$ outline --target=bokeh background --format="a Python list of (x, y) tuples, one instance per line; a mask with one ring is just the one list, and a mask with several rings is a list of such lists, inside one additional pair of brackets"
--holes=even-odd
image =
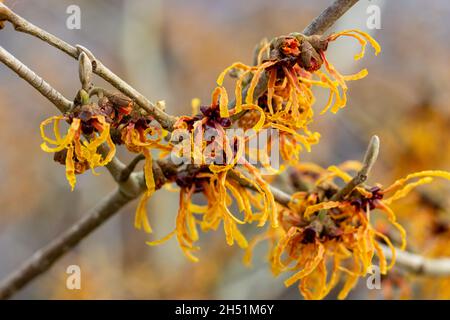
[[(254, 46), (262, 39), (301, 30), (332, 0), (248, 0), (244, 1), (232, 0), (95, 0), (5, 0), (6, 4), (30, 21), (73, 44), (80, 44), (92, 50), (105, 64), (152, 100), (166, 100), (167, 112), (178, 115), (190, 113), (190, 100), (196, 97), (208, 102), (218, 73), (234, 61), (251, 62)], [(330, 114), (318, 117), (313, 127), (322, 134), (321, 142), (302, 158), (325, 166), (351, 159), (360, 159), (371, 134), (378, 134), (381, 139), (381, 155), (371, 179), (387, 184), (411, 171), (430, 169), (450, 169), (450, 94), (449, 37), (450, 3), (446, 0), (422, 1), (418, 0), (376, 1), (361, 0), (329, 31), (358, 28), (369, 33), (379, 41), (383, 49), (377, 58), (369, 49), (364, 59), (354, 63), (352, 56), (358, 51), (358, 43), (350, 39), (341, 39), (330, 46), (328, 57), (344, 75), (366, 67), (370, 70), (368, 78), (349, 84), (349, 104), (336, 115)], [(285, 289), (281, 278), (273, 278), (265, 259), (264, 245), (255, 255), (252, 269), (241, 264), (243, 252), (237, 248), (226, 246), (222, 231), (201, 236), (200, 263), (194, 264), (184, 258), (175, 239), (159, 247), (148, 247), (145, 243), (149, 236), (132, 228), (136, 202), (130, 204), (15, 297), (30, 299), (118, 299), (215, 298), (256, 299), (265, 298), (296, 299), (300, 297), (296, 289)], [(89, 173), (79, 176), (77, 187), (72, 193), (65, 179), (64, 167), (52, 161), (52, 156), (40, 150), (39, 123), (58, 111), (38, 93), (4, 66), (0, 66), (0, 278), (4, 277), (34, 252), (72, 224), (100, 199), (114, 188), (114, 182), (104, 169), (98, 178)], [(69, 98), (74, 97), (79, 87), (76, 61), (44, 43), (24, 34), (15, 33), (9, 24), (0, 34), (0, 44)], [(160, 190), (150, 201), (148, 211), (157, 238), (172, 230), (177, 210), (178, 194)], [(392, 290), (386, 294), (385, 290), (370, 292), (364, 287), (364, 279), (348, 298), (384, 298), (399, 297), (395, 293), (403, 288), (404, 280), (386, 278), (382, 285)], [(443, 279), (420, 279), (416, 284), (414, 279), (406, 278), (412, 289), (412, 298), (443, 298), (435, 294), (445, 290), (450, 294), (450, 283), (443, 289), (432, 289), (435, 284), (442, 284)], [(437, 214), (419, 200), (406, 201), (403, 219), (412, 223), (417, 219), (416, 212), (427, 212), (424, 219), (428, 221)], [(80, 265), (82, 272), (82, 290), (66, 290), (66, 267), (73, 264)], [(438, 184), (423, 191), (442, 202), (439, 214), (449, 211), (449, 185)], [(381, 7), (381, 30), (367, 30), (367, 6), (373, 4)], [(81, 8), (81, 30), (66, 29), (67, 7), (74, 4)], [(317, 90), (319, 109), (326, 93)], [(427, 244), (420, 243), (417, 248), (428, 253)], [(95, 84), (110, 87), (100, 79), (95, 78)], [(119, 152), (122, 159), (130, 159), (124, 152)], [(430, 232), (430, 240), (438, 237)]]

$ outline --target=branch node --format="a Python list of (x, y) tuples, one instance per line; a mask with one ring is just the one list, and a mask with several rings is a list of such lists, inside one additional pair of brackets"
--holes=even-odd
[(129, 163), (127, 167), (124, 168), (121, 172), (119, 177), (119, 181), (122, 182), (126, 181), (130, 176), (139, 162), (145, 159), (145, 157), (143, 154), (139, 154)]
[(88, 57), (91, 62), (93, 72), (94, 71), (96, 71), (97, 64), (98, 64), (97, 60), (90, 50), (86, 48), (83, 46), (77, 44), (75, 47), (77, 49), (79, 57), (83, 52), (87, 57)]

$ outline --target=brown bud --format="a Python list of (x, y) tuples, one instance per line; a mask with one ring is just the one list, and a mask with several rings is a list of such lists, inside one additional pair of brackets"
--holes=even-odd
[(108, 97), (109, 101), (116, 107), (128, 107), (132, 102), (132, 100), (126, 96), (120, 93), (115, 93), (109, 96)]
[(107, 119), (114, 119), (115, 117), (114, 107), (107, 97), (104, 96), (100, 98), (97, 103), (100, 109), (102, 114), (106, 116)]
[(328, 41), (327, 37), (320, 35), (313, 35), (306, 38), (306, 41), (308, 41), (316, 51), (326, 51), (328, 46)]

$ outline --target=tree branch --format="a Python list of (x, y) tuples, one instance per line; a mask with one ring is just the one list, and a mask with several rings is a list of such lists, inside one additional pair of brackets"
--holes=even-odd
[(82, 219), (60, 235), (43, 248), (34, 253), (30, 259), (26, 261), (15, 271), (0, 283), (0, 299), (7, 299), (38, 276), (49, 269), (53, 264), (56, 261), (67, 252), (77, 245), (82, 240), (111, 217), (132, 199), (124, 194), (120, 189), (118, 189), (106, 197), (95, 207), (85, 215)]
[[(99, 204), (92, 209), (80, 220), (52, 241), (46, 246), (36, 252), (31, 258), (26, 261), (15, 271), (3, 280), (0, 284), (0, 299), (8, 299), (15, 293), (25, 286), (38, 276), (46, 271), (60, 258), (115, 214), (130, 201), (138, 197), (146, 188), (143, 176), (139, 173), (133, 173), (130, 178), (120, 184), (118, 188), (112, 193), (104, 198)], [(153, 161), (153, 171), (156, 187), (159, 188), (167, 182), (169, 177), (177, 170), (169, 160)]]
[(84, 52), (89, 58), (93, 65), (93, 72), (108, 82), (124, 94), (131, 98), (143, 109), (155, 117), (162, 127), (170, 131), (172, 131), (176, 118), (167, 114), (150, 101), (144, 96), (105, 66), (87, 49), (79, 45), (73, 46), (44, 30), (34, 25), (14, 12), (5, 5), (0, 2), (0, 22), (5, 21), (9, 21), (14, 27), (16, 31), (23, 32), (38, 38), (58, 49), (59, 49), (78, 61), (79, 53)]
[[(126, 165), (115, 156), (114, 156), (110, 162), (106, 165), (106, 167), (113, 178), (115, 182), (123, 182), (123, 180), (120, 180), (121, 174), (122, 176), (122, 171), (125, 169)], [(98, 150), (103, 157), (105, 157), (108, 153), (109, 149), (108, 148), (105, 144), (101, 144), (103, 145), (99, 146)]]
[[(0, 61), (9, 67), (9, 68), (26, 81), (57, 107), (61, 113), (65, 113), (73, 107), (73, 103), (66, 98), (38, 75), (2, 47), (0, 45)], [(125, 166), (116, 156), (106, 166), (116, 182), (124, 181), (119, 179), (121, 173)], [(99, 148), (100, 153), (105, 156), (108, 152), (106, 145), (101, 145)]]
[(342, 200), (353, 191), (356, 187), (360, 185), (366, 181), (371, 170), (378, 157), (380, 144), (378, 136), (374, 135), (371, 139), (364, 157), (362, 169), (358, 172), (354, 178), (350, 181), (341, 189), (335, 194), (334, 193), (333, 197), (329, 200), (334, 201)]
[[(420, 255), (404, 251), (396, 250), (396, 265), (404, 268), (409, 272), (419, 275), (438, 276), (450, 276), (450, 258), (427, 258)], [(387, 259), (391, 260), (393, 257), (391, 250), (387, 246), (380, 244)]]
[[(365, 181), (373, 166), (378, 156), (379, 150), (379, 139), (377, 136), (373, 136), (368, 146), (363, 162), (363, 167), (352, 180), (335, 194), (329, 201), (335, 201), (342, 200), (346, 196), (351, 193), (354, 189)], [(270, 186), (270, 189), (276, 201), (280, 204), (286, 206), (291, 202), (292, 198), (289, 194), (273, 186)], [(256, 190), (254, 186), (247, 181), (242, 179), (231, 171), (228, 176), (233, 179), (245, 187), (254, 190)]]
[(143, 95), (102, 64), (102, 62), (95, 57), (89, 50), (81, 46), (77, 45), (78, 51), (86, 53), (94, 65), (93, 72), (101, 77), (127, 96), (133, 99), (139, 106), (150, 114), (160, 123), (162, 127), (171, 132), (177, 118), (166, 113), (151, 102)]
[[(291, 201), (291, 195), (290, 195), (282, 190), (279, 189), (270, 185), (269, 184), (269, 188), (272, 193), (274, 197), (275, 201), (284, 206), (287, 206)], [(243, 179), (236, 174), (232, 171), (229, 171), (228, 176), (229, 177), (237, 182), (242, 186), (249, 189), (256, 191), (258, 191), (257, 190), (254, 185), (248, 182), (247, 180)], [(248, 177), (249, 180), (251, 180), (251, 177)], [(241, 174), (245, 175), (245, 173), (241, 173)]]
[(134, 170), (137, 165), (140, 161), (145, 160), (145, 156), (142, 154), (138, 154), (121, 172), (121, 174), (119, 178), (119, 181), (126, 181)]
[(71, 109), (73, 103), (67, 99), (39, 76), (20, 61), (2, 47), (0, 45), (0, 61), (10, 68), (13, 71), (32, 86), (51, 102), (63, 113), (64, 113)]
[(322, 34), (327, 30), (343, 15), (354, 5), (360, 0), (336, 0), (318, 16), (303, 30), (303, 34), (307, 35)]

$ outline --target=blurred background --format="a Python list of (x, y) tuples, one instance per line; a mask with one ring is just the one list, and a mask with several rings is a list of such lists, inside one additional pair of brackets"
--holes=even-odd
[[(166, 100), (167, 112), (178, 115), (190, 113), (190, 100), (196, 97), (208, 103), (218, 73), (235, 61), (251, 63), (253, 49), (260, 40), (301, 30), (332, 1), (280, 0), (189, 0), (95, 0), (6, 0), (5, 3), (28, 20), (72, 44), (80, 44), (88, 48), (111, 69), (152, 100)], [(369, 47), (365, 58), (357, 62), (352, 59), (360, 47), (354, 39), (342, 38), (330, 45), (328, 57), (344, 75), (368, 67), (369, 77), (349, 84), (348, 106), (337, 114), (318, 116), (313, 128), (322, 134), (321, 141), (310, 154), (303, 154), (303, 161), (313, 161), (325, 166), (351, 159), (360, 159), (371, 135), (378, 134), (381, 139), (381, 157), (370, 179), (386, 185), (409, 172), (428, 169), (450, 170), (450, 96), (449, 35), (450, 3), (445, 0), (423, 1), (418, 0), (374, 1), (361, 0), (330, 31), (357, 28), (369, 33), (381, 43), (382, 53), (376, 58)], [(242, 249), (226, 246), (222, 232), (203, 234), (200, 243), (199, 263), (194, 264), (186, 260), (174, 238), (162, 246), (150, 247), (145, 244), (149, 236), (133, 228), (135, 201), (124, 209), (15, 297), (30, 299), (123, 299), (214, 298), (237, 299), (300, 299), (297, 288), (284, 289), (282, 278), (274, 278), (265, 259), (264, 245), (256, 252), (252, 269), (242, 266)], [(0, 65), (0, 278), (4, 277), (40, 248), (76, 221), (101, 198), (114, 189), (114, 183), (105, 169), (97, 178), (88, 172), (78, 178), (77, 188), (71, 193), (64, 172), (64, 167), (54, 162), (51, 155), (40, 151), (39, 123), (58, 111), (38, 93), (4, 66)], [(77, 61), (44, 43), (24, 34), (17, 33), (8, 25), (0, 34), (0, 44), (72, 100), (79, 88)], [(450, 250), (437, 250), (433, 244), (450, 242), (449, 232), (435, 233), (435, 223), (447, 224), (449, 184), (438, 183), (422, 192), (440, 203), (439, 209), (430, 205), (424, 199), (414, 198), (403, 202), (402, 219), (406, 224), (418, 221), (407, 230), (412, 235), (419, 233), (425, 238), (421, 241), (412, 241), (411, 248), (433, 256), (450, 255)], [(401, 277), (395, 271), (382, 282), (389, 291), (368, 292), (362, 279), (359, 286), (348, 298), (450, 298), (450, 283), (448, 279), (413, 279)], [(178, 203), (178, 194), (160, 189), (150, 201), (148, 211), (155, 233), (151, 239), (159, 238), (173, 229)], [(66, 290), (66, 267), (73, 264), (80, 265), (82, 273), (82, 290)], [(70, 30), (66, 27), (67, 7), (76, 4), (81, 8), (81, 30)], [(366, 25), (368, 5), (377, 5), (381, 10), (381, 30), (369, 30)], [(318, 89), (317, 111), (323, 105), (326, 93)], [(95, 77), (95, 84), (110, 87), (100, 79)], [(119, 154), (125, 161), (130, 159), (122, 149)]]

